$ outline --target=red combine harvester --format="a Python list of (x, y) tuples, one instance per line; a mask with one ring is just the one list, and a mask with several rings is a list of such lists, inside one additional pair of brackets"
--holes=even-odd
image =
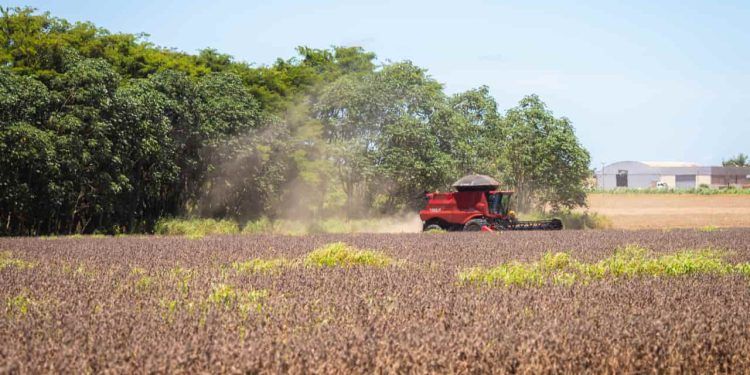
[(557, 219), (534, 221), (518, 221), (514, 212), (510, 210), (510, 198), (513, 192), (509, 191), (497, 190), (500, 184), (491, 177), (482, 175), (470, 175), (460, 179), (452, 185), (457, 192), (439, 193), (426, 193), (427, 205), (420, 213), (420, 217), (423, 222), (423, 230), (472, 231), (517, 230), (559, 230), (563, 228), (561, 220)]

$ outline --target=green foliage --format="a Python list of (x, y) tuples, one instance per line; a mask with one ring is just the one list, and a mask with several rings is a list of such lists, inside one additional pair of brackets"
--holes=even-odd
[(735, 265), (735, 271), (740, 274), (746, 277), (750, 278), (750, 262), (744, 262), (746, 263), (742, 263)]
[(263, 302), (269, 295), (267, 290), (236, 290), (233, 286), (226, 284), (219, 284), (214, 286), (212, 291), (207, 298), (208, 303), (226, 310), (236, 309), (242, 313), (247, 314), (252, 311), (261, 311)]
[(717, 227), (712, 225), (708, 225), (697, 229), (700, 233), (701, 232), (709, 233), (719, 231), (721, 230)]
[(142, 276), (137, 280), (135, 284), (136, 290), (140, 291), (144, 291), (149, 289), (153, 284), (154, 283), (154, 279), (152, 277), (144, 275), (145, 276)]
[(305, 258), (304, 263), (309, 266), (326, 267), (339, 267), (366, 266), (383, 267), (395, 263), (392, 258), (380, 252), (369, 250), (359, 250), (348, 245), (342, 242), (337, 242), (315, 250), (309, 253)]
[(682, 251), (672, 254), (655, 257), (647, 249), (634, 245), (629, 245), (622, 248), (618, 248), (612, 256), (595, 263), (586, 263), (575, 260), (567, 253), (545, 253), (539, 261), (526, 263), (518, 262), (504, 263), (492, 268), (477, 267), (461, 271), (458, 275), (459, 280), (464, 283), (506, 286), (530, 286), (559, 285), (570, 286), (577, 283), (587, 283), (594, 280), (639, 277), (673, 277), (697, 274), (714, 274), (721, 275), (736, 273), (750, 276), (750, 268), (746, 263), (735, 265), (729, 264), (722, 259), (721, 253), (710, 249)]
[(278, 272), (285, 267), (292, 265), (292, 262), (284, 258), (277, 258), (273, 259), (253, 259), (242, 262), (236, 262), (232, 263), (232, 268), (239, 272), (258, 274), (259, 273), (274, 273)]
[(274, 224), (266, 217), (265, 216), (253, 221), (248, 221), (242, 229), (242, 234), (270, 233), (274, 232)]
[(156, 223), (155, 230), (155, 234), (170, 235), (203, 236), (207, 235), (236, 234), (240, 232), (237, 223), (230, 220), (198, 219), (163, 219)]
[[(530, 95), (503, 116), (486, 86), (448, 97), (426, 70), (407, 61), (375, 65), (375, 54), (358, 47), (333, 46), (327, 50), (298, 46), (297, 56), (265, 66), (254, 66), (210, 48), (193, 55), (155, 46), (143, 35), (113, 33), (89, 23), (73, 23), (30, 8), (0, 8), (0, 165), (8, 167), (0, 169), (0, 235), (29, 235), (151, 232), (162, 217), (222, 218), (245, 222), (262, 218), (303, 217), (316, 219), (311, 226), (272, 228), (290, 233), (351, 231), (344, 225), (323, 220), (344, 213), (348, 219), (415, 210), (422, 202), (414, 197), (425, 190), (445, 189), (460, 175), (477, 172), (493, 175), (520, 192), (519, 209), (535, 206), (569, 207), (584, 204), (582, 188), (589, 159), (576, 138), (569, 120), (554, 117), (538, 97)], [(266, 223), (244, 226), (247, 232), (267, 232)], [(194, 238), (204, 235), (201, 231), (187, 233)]]
[(735, 156), (727, 160), (722, 161), (722, 165), (728, 167), (746, 167), (750, 166), (750, 161), (747, 154), (740, 153)]
[(585, 205), (586, 194), (583, 183), (589, 176), (590, 155), (577, 139), (571, 122), (566, 117), (556, 118), (536, 94), (523, 98), (518, 106), (508, 110), (504, 120), (505, 126), (498, 136), (497, 143), (502, 145), (502, 153), (498, 162), (503, 173), (500, 178), (517, 191), (517, 206), (520, 211), (526, 211), (534, 206), (542, 208), (548, 205), (555, 210)]
[(14, 258), (12, 252), (8, 251), (4, 251), (0, 253), (0, 271), (6, 268), (15, 268), (20, 270), (33, 268), (36, 264), (19, 258)]
[(30, 307), (34, 305), (35, 301), (25, 291), (15, 296), (6, 298), (5, 310), (7, 316), (22, 317), (26, 315), (29, 311)]
[(175, 283), (180, 293), (183, 297), (187, 297), (190, 292), (190, 283), (193, 277), (193, 271), (178, 266), (173, 268), (169, 270), (169, 276)]
[[(673, 254), (661, 256), (657, 258), (652, 257), (647, 249), (634, 245), (630, 245), (615, 251), (613, 256), (590, 266), (595, 270), (604, 270), (604, 275), (611, 275), (615, 277), (654, 276), (678, 276), (698, 273), (705, 274), (715, 273), (722, 274), (730, 271), (732, 267), (721, 259), (721, 253), (708, 249), (693, 251), (683, 251)], [(587, 271), (586, 267), (582, 266), (583, 271)]]

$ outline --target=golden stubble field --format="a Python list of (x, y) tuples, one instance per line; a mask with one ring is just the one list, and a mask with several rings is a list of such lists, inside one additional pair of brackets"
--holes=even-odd
[(736, 195), (648, 194), (588, 194), (589, 212), (594, 212), (605, 215), (611, 219), (614, 228), (625, 229), (668, 228), (683, 228), (713, 226), (722, 227), (750, 227), (750, 195)]

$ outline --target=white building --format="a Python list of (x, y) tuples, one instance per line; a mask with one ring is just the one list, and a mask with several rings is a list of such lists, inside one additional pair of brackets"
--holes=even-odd
[(655, 188), (661, 186), (668, 188), (686, 189), (699, 187), (702, 185), (714, 187), (731, 186), (746, 186), (750, 181), (750, 167), (722, 167), (702, 166), (696, 163), (674, 162), (653, 162), (623, 161), (606, 165), (597, 174), (597, 186), (601, 189), (630, 188)]

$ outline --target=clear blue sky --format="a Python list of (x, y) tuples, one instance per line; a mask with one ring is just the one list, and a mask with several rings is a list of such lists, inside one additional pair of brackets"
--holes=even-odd
[(336, 45), (359, 45), (376, 53), (380, 62), (408, 59), (425, 68), (452, 93), (487, 84), (502, 109), (512, 107), (523, 95), (537, 93), (557, 115), (571, 118), (583, 143), (592, 153), (592, 166), (623, 160), (663, 160), (714, 163), (739, 152), (750, 152), (750, 1), (568, 1), (439, 1), (355, 1), (335, 0), (313, 1), (134, 1), (122, 2), (71, 0), (67, 1), (29, 1), (12, 5), (29, 5), (73, 21), (89, 21), (116, 32), (148, 32), (153, 43), (193, 53), (208, 46), (248, 62), (267, 65), (279, 57), (290, 58), (299, 44), (320, 48)]

